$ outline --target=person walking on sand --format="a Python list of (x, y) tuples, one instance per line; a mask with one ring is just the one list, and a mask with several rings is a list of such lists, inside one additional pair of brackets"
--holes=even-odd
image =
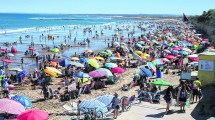
[(180, 92), (179, 103), (180, 101), (180, 108), (182, 112), (185, 112), (185, 105), (187, 98), (188, 95), (187, 94), (186, 86), (184, 85), (183, 85)]
[(114, 119), (117, 119), (118, 113), (119, 115), (120, 103), (121, 103), (120, 98), (119, 99), (117, 92), (116, 94), (115, 92), (114, 97), (111, 102), (112, 103), (112, 107), (114, 110)]
[(166, 91), (166, 93), (164, 97), (165, 102), (166, 100), (167, 105), (166, 109), (166, 113), (167, 115), (170, 109), (170, 105), (172, 101), (172, 88), (173, 90), (172, 86), (169, 86)]

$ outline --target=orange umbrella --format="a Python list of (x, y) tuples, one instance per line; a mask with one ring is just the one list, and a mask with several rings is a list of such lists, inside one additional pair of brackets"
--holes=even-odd
[(89, 49), (89, 50), (84, 51), (87, 53), (91, 53), (93, 51)]
[(119, 53), (117, 51), (116, 56), (116, 57), (120, 58), (121, 57)]
[(54, 67), (57, 65), (57, 62), (52, 62), (51, 60), (50, 65)]

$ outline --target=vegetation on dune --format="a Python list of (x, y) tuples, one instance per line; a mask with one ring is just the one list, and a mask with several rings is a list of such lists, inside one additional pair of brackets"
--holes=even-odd
[(209, 10), (206, 12), (205, 10), (202, 15), (198, 16), (198, 22), (205, 22), (210, 21), (213, 17), (214, 15), (215, 17), (215, 9), (211, 9), (213, 10)]

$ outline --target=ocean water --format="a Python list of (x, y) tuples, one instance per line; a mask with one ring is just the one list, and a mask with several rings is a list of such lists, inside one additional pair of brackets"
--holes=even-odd
[[(90, 40), (90, 46), (75, 47), (70, 48), (60, 52), (62, 54), (72, 55), (76, 52), (78, 54), (83, 52), (87, 49), (90, 49), (94, 51), (99, 50), (105, 49), (108, 43), (111, 43), (111, 39), (113, 34), (117, 34), (127, 36), (128, 32), (135, 31), (135, 35), (141, 35), (141, 33), (136, 27), (132, 27), (139, 22), (143, 22), (147, 20), (120, 19), (116, 19), (116, 17), (124, 17), (121, 15), (81, 15), (59, 14), (8, 14), (0, 13), (0, 42), (1, 48), (6, 48), (10, 51), (11, 46), (1, 46), (5, 42), (9, 42), (11, 43), (17, 41), (18, 45), (12, 45), (17, 48), (18, 52), (11, 60), (14, 62), (9, 65), (15, 67), (20, 66), (20, 58), (24, 56), (24, 53), (28, 48), (32, 41), (36, 46), (36, 51), (41, 51), (41, 44), (51, 47), (65, 43), (73, 46), (77, 46), (77, 42), (81, 42), (88, 37)], [(41, 39), (42, 35), (46, 36), (50, 35), (54, 35), (55, 39), (54, 41), (46, 39), (45, 38)], [(92, 34), (87, 33), (83, 35), (83, 29), (87, 27), (92, 28)], [(26, 66), (29, 66), (35, 60), (29, 59), (24, 60)], [(116, 28), (122, 28), (124, 32), (117, 33)], [(93, 39), (96, 33), (99, 35), (98, 39)], [(19, 44), (20, 42), (19, 37), (22, 37), (23, 44)], [(68, 39), (67, 36), (71, 34), (71, 39)], [(74, 38), (77, 39), (76, 43), (73, 42)], [(27, 35), (31, 37), (28, 38), (24, 37)], [(104, 35), (101, 35), (101, 31), (103, 31)], [(110, 39), (110, 41), (107, 40)]]

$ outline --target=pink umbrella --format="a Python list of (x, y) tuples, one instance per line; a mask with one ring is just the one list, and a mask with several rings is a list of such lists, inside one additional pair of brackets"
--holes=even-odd
[(89, 74), (90, 76), (95, 78), (104, 77), (106, 75), (106, 71), (104, 70), (93, 70), (95, 71), (91, 71)]
[(16, 101), (10, 99), (4, 98), (2, 99), (0, 99), (0, 111), (3, 111), (7, 113), (18, 115), (25, 111), (25, 109), (23, 105)]
[(125, 40), (125, 38), (126, 37), (122, 36), (121, 35), (120, 40)]
[(116, 68), (112, 68), (111, 71), (113, 73), (124, 73), (125, 71), (123, 68), (119, 67), (114, 67)]
[(176, 57), (171, 55), (167, 55), (164, 57), (170, 60), (175, 60), (176, 58)]
[(188, 58), (190, 61), (194, 61), (197, 62), (199, 61), (198, 55), (196, 54), (192, 54), (194, 55), (189, 55)]
[(36, 50), (32, 47), (30, 47), (29, 50), (33, 51)]
[(12, 63), (12, 61), (8, 59), (2, 59), (2, 61), (8, 63)]
[(48, 120), (48, 112), (47, 112), (40, 110), (29, 110), (24, 112), (16, 118), (18, 119), (16, 120)]
[(172, 50), (178, 50), (178, 51), (182, 49), (181, 47), (174, 47), (176, 48), (172, 48)]

